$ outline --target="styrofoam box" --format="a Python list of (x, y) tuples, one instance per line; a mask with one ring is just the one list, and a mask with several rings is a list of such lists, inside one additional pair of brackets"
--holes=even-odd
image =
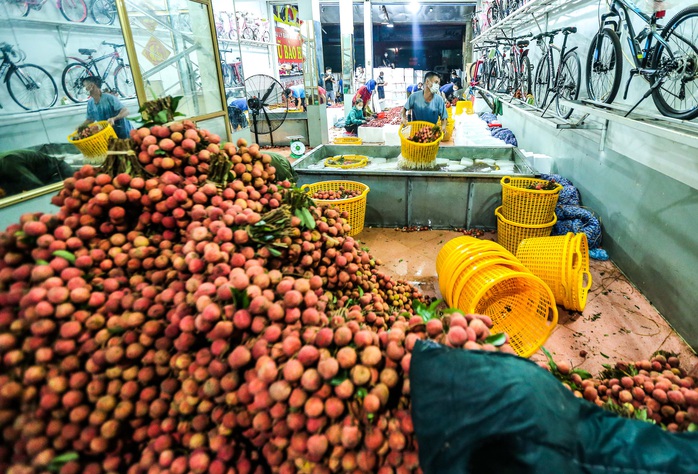
[(360, 126), (358, 129), (358, 137), (364, 141), (362, 142), (375, 143), (382, 143), (384, 140), (383, 131), (383, 127), (368, 127)]
[(399, 134), (400, 125), (385, 125), (382, 129), (384, 133), (384, 141), (385, 145), (390, 146), (400, 146), (401, 142)]

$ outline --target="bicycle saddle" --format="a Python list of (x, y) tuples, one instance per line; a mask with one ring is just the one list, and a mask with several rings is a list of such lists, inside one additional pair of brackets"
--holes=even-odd
[(563, 34), (567, 35), (570, 34), (578, 32), (576, 27), (567, 27), (562, 30)]
[(516, 47), (524, 48), (529, 46), (530, 42), (529, 40), (517, 40), (516, 45), (518, 46)]
[(87, 49), (83, 48), (78, 50), (80, 54), (84, 55), (88, 55), (88, 56), (97, 51), (94, 49)]

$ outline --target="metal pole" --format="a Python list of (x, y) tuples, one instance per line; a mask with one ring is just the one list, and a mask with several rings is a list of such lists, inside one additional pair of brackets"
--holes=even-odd
[(352, 106), (351, 102), (355, 91), (353, 86), (354, 66), (354, 40), (353, 5), (351, 1), (339, 1), (340, 17), (341, 51), (343, 90), (344, 95), (345, 115), (349, 113)]

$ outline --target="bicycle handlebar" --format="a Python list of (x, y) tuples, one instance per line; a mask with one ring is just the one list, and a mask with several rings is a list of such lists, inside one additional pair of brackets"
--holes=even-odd
[(125, 44), (121, 44), (111, 43), (106, 41), (102, 41), (102, 44), (105, 45), (112, 46), (113, 48), (117, 48), (125, 46)]

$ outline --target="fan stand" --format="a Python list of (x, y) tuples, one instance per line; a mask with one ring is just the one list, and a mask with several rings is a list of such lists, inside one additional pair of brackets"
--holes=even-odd
[[(251, 112), (252, 116), (252, 120), (254, 125), (255, 137), (255, 143), (259, 143), (258, 132), (257, 119), (259, 114), (262, 107), (261, 101), (257, 97), (253, 97), (248, 100), (248, 107)], [(270, 133), (270, 142), (272, 147), (274, 146), (273, 137), (273, 133)]]

